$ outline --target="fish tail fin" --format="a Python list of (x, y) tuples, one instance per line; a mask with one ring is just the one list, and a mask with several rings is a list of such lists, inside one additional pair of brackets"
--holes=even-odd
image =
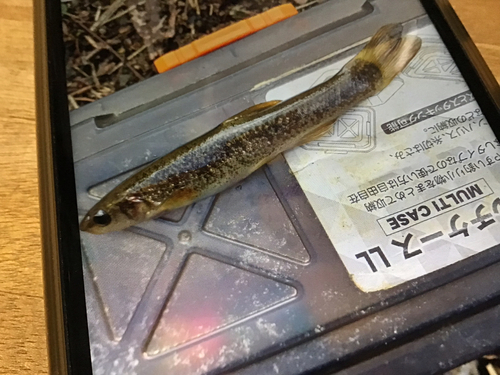
[(402, 71), (414, 57), (420, 49), (422, 42), (420, 38), (415, 36), (402, 36), (403, 28), (401, 24), (389, 24), (380, 28), (361, 52), (357, 55), (355, 59), (360, 59), (374, 64), (381, 70), (383, 78), (380, 89), (386, 87), (392, 80), (392, 79)]

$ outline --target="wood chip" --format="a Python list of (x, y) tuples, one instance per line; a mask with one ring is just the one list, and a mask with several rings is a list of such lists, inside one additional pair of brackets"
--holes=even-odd
[(494, 366), (492, 366), (494, 365), (490, 363), (486, 365), (486, 370), (487, 370), (489, 375), (499, 375)]
[(99, 77), (100, 77), (107, 74), (112, 71), (113, 71), (116, 65), (114, 62), (111, 62), (105, 61), (99, 64), (96, 74), (98, 78)]

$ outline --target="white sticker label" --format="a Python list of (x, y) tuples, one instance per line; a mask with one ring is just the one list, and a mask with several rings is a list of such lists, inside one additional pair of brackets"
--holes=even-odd
[[(411, 33), (421, 36), (423, 43), (422, 48), (407, 68), (383, 91), (341, 117), (325, 137), (285, 153), (286, 159), (353, 280), (360, 289), (367, 292), (390, 288), (447, 266), (500, 243), (500, 145), (434, 27), (430, 25)], [(270, 90), (265, 100), (285, 100), (333, 76), (353, 56)]]

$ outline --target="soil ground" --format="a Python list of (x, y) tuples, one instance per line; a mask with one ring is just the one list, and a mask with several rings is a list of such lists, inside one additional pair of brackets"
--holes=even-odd
[[(157, 74), (152, 61), (164, 53), (174, 50), (208, 34), (273, 7), (287, 2), (287, 0), (62, 0), (63, 28), (67, 62), (66, 69), (69, 105), (71, 110)], [(317, 4), (319, 0), (294, 0), (294, 5), (301, 11)]]

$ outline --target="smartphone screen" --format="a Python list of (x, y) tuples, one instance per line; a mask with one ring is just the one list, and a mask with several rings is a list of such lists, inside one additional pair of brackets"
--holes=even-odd
[[(88, 332), (93, 374), (217, 374), (232, 371), (245, 374), (298, 374), (329, 366), (343, 370), (351, 357), (364, 356), (370, 348), (380, 348), (389, 340), (397, 340), (431, 319), (443, 319), (445, 309), (454, 309), (452, 301), (423, 315), (407, 307), (404, 317), (363, 323), (366, 317), (436, 289), (480, 267), (474, 260), (482, 258), (481, 267), (498, 259), (489, 256), (500, 243), (500, 145), (461, 67), (419, 0), (330, 1), (294, 2), (298, 14), (226, 46), (160, 74), (152, 68), (154, 60), (207, 34), (281, 4), (271, 0), (262, 9), (244, 2), (239, 5), (218, 1), (119, 1), (89, 3), (76, 0), (61, 2), (75, 179), (79, 220), (112, 189), (158, 159), (210, 131), (229, 118), (256, 104), (291, 99), (337, 75), (383, 25), (401, 22), (404, 34), (418, 36), (423, 42), (417, 54), (386, 88), (346, 111), (322, 136), (287, 150), (243, 180), (217, 194), (118, 231), (102, 234), (80, 233), (82, 264)], [(426, 299), (438, 302), (439, 294)]]

